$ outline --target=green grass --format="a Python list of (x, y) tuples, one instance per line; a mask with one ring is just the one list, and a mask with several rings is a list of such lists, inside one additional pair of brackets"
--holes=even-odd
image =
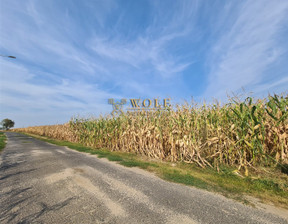
[(152, 168), (158, 168), (159, 166), (157, 164), (149, 162), (147, 162), (141, 161), (136, 159), (138, 158), (134, 158), (134, 159), (123, 160), (119, 163), (127, 167), (138, 167), (144, 169), (148, 169), (149, 167)]
[(173, 169), (168, 169), (170, 170), (165, 170), (162, 175), (165, 180), (172, 181), (177, 183), (181, 183), (187, 185), (194, 186), (203, 189), (210, 190), (208, 189), (213, 190), (208, 186), (210, 185), (206, 182), (188, 173), (184, 174), (177, 170)]
[(5, 148), (6, 144), (6, 136), (4, 132), (0, 132), (0, 152)]
[(219, 172), (211, 168), (201, 168), (193, 164), (189, 164), (181, 162), (175, 163), (152, 160), (146, 157), (130, 153), (109, 151), (105, 149), (96, 149), (84, 146), (80, 144), (50, 139), (33, 135), (32, 136), (50, 143), (61, 146), (65, 146), (78, 151), (92, 154), (96, 154), (100, 158), (106, 158), (110, 161), (114, 161), (127, 167), (138, 167), (154, 173), (162, 179), (173, 182), (192, 186), (210, 191), (219, 193), (225, 196), (248, 203), (244, 196), (247, 195), (259, 198), (264, 202), (271, 202), (281, 207), (288, 208), (288, 175), (281, 172), (281, 168), (264, 168), (254, 172), (249, 177), (245, 177), (235, 174), (236, 167), (220, 167)]

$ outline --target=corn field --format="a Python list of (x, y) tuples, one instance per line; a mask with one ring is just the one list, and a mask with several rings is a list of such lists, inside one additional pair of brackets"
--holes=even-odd
[(167, 161), (180, 161), (197, 164), (201, 167), (213, 167), (217, 168), (222, 165), (234, 166), (248, 174), (248, 169), (260, 166), (274, 166), (279, 163), (288, 164), (288, 94), (280, 96), (276, 95), (257, 101), (250, 97), (241, 101), (233, 98), (226, 104), (222, 106), (218, 103), (199, 105), (195, 103), (182, 105), (166, 111), (142, 112), (133, 113), (128, 112), (116, 117), (107, 116), (94, 119), (72, 118), (68, 124), (32, 127), (14, 130), (62, 140), (80, 143), (96, 148), (104, 148), (114, 151), (130, 152)]

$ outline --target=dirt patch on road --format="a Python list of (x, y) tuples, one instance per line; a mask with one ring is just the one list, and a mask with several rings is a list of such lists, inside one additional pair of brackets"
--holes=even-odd
[(72, 189), (75, 193), (75, 188), (71, 187), (75, 184), (85, 190), (94, 195), (97, 199), (102, 201), (105, 206), (109, 209), (114, 216), (127, 216), (124, 210), (120, 204), (110, 199), (109, 195), (102, 191), (99, 187), (94, 185), (89, 179), (82, 175), (88, 175), (95, 176), (105, 182), (109, 187), (113, 191), (117, 191), (126, 197), (130, 198), (140, 204), (144, 204), (146, 208), (147, 207), (152, 211), (161, 214), (165, 211), (166, 215), (166, 222), (171, 224), (176, 223), (188, 223), (195, 224), (195, 221), (183, 214), (178, 214), (166, 207), (157, 205), (146, 195), (141, 191), (135, 188), (130, 186), (123, 181), (117, 179), (112, 177), (108, 177), (106, 174), (99, 171), (91, 167), (87, 166), (80, 166), (82, 167), (68, 168), (61, 172), (53, 174), (45, 178), (46, 182), (50, 184), (63, 180), (67, 180), (68, 182), (69, 189)]
[[(77, 168), (79, 167), (75, 168), (68, 168), (64, 170), (61, 172), (50, 175), (45, 178), (45, 180), (48, 184), (52, 184), (57, 182), (60, 181), (67, 180), (68, 182), (72, 182), (72, 184), (75, 184), (85, 190), (92, 194), (106, 206), (110, 211), (112, 215), (119, 217), (119, 216), (123, 217), (127, 215), (125, 211), (119, 203), (115, 202), (109, 198), (109, 196), (98, 187), (94, 185), (93, 184), (88, 178), (81, 176), (81, 174), (85, 172), (83, 168)], [(68, 184), (71, 186), (71, 183)]]
[(33, 150), (31, 151), (32, 155), (32, 156), (36, 156), (39, 157), (37, 156), (47, 155), (51, 154), (51, 152), (42, 150)]

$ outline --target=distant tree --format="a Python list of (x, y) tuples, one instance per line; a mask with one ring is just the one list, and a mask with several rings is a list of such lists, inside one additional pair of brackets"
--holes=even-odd
[(3, 129), (8, 130), (13, 127), (14, 127), (15, 122), (7, 118), (5, 120), (4, 118), (1, 122), (1, 126), (2, 124)]

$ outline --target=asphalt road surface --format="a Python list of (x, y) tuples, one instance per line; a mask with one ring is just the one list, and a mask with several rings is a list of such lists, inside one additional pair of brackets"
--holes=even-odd
[(238, 223), (288, 223), (285, 219), (262, 210), (250, 207), (216, 194), (178, 184), (170, 183), (162, 180), (152, 174), (137, 168), (127, 168), (89, 154), (77, 152), (67, 148), (53, 145), (18, 133), (7, 133), (8, 141), (6, 148), (2, 151), (0, 159), (0, 223), (47, 223), (60, 224), (65, 223), (70, 224), (75, 223), (79, 224), (98, 223), (121, 223), (126, 224), (151, 223), (155, 224), (168, 223), (227, 223), (231, 224)]

